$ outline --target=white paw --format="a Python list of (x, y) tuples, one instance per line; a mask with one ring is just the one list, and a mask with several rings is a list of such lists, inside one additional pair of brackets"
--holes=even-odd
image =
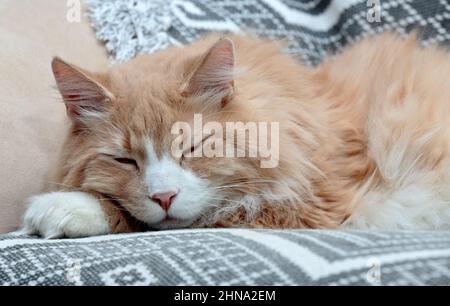
[(22, 232), (29, 234), (38, 234), (49, 239), (53, 239), (65, 237), (72, 238), (101, 235), (110, 233), (110, 228), (105, 214), (98, 200), (93, 196), (87, 193), (79, 192), (55, 192), (32, 197), (28, 203), (28, 208), (25, 214)]

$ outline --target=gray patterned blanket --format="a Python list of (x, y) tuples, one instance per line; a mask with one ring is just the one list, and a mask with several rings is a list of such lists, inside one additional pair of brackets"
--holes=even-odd
[(5, 235), (0, 237), (0, 285), (450, 285), (450, 232), (394, 232), (316, 231), (289, 230), (283, 231), (235, 229), (219, 229), (215, 230), (186, 230), (105, 236), (72, 240), (43, 240), (32, 237)]
[(446, 0), (247, 0), (115, 0), (108, 1), (98, 0), (85, 0), (90, 4), (88, 12), (99, 39), (104, 41), (113, 59), (119, 62), (129, 59), (140, 53), (149, 53), (166, 48), (171, 45), (184, 45), (197, 39), (202, 35), (211, 31), (223, 31), (236, 33), (243, 31), (275, 39), (285, 39), (289, 44), (288, 50), (309, 65), (318, 64), (325, 56), (338, 52), (345, 46), (359, 40), (365, 36), (391, 30), (404, 34), (416, 30), (421, 34), (424, 45), (450, 42), (450, 1)]

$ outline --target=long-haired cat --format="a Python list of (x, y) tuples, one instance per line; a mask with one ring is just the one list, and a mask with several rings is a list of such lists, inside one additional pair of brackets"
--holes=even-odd
[[(393, 229), (450, 229), (450, 56), (438, 47), (420, 48), (415, 37), (401, 39), (390, 33), (374, 38), (366, 39), (313, 69), (304, 66), (282, 52), (278, 43), (240, 36), (222, 39), (212, 36), (186, 47), (169, 49), (152, 55), (145, 55), (101, 73), (91, 73), (55, 58), (51, 66), (73, 125), (64, 148), (59, 172), (58, 190), (31, 198), (24, 219), (24, 230), (48, 237), (76, 237), (154, 229), (198, 227), (328, 228)], [(175, 136), (171, 131), (176, 121), (193, 124), (194, 114), (202, 114), (204, 122), (279, 122), (279, 161), (276, 167), (261, 167), (261, 157), (192, 157), (191, 151), (202, 150), (204, 143), (225, 136), (206, 135), (177, 157), (171, 149)], [(230, 142), (231, 149), (249, 152), (235, 142)]]

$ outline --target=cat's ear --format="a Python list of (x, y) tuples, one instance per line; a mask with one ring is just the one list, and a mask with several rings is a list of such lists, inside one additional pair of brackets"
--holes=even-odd
[(104, 112), (113, 99), (113, 95), (98, 81), (94, 79), (95, 77), (87, 72), (73, 65), (67, 63), (59, 58), (55, 57), (52, 62), (52, 68), (57, 85), (65, 103), (68, 115), (75, 124), (79, 124), (84, 123), (89, 120), (89, 117), (97, 117)]
[(234, 71), (235, 57), (234, 44), (232, 40), (228, 38), (223, 38), (213, 45), (211, 49), (203, 57), (201, 63), (190, 78), (183, 92), (183, 96), (201, 95), (207, 93), (211, 94), (218, 98), (222, 103), (224, 105), (230, 101), (234, 92)]

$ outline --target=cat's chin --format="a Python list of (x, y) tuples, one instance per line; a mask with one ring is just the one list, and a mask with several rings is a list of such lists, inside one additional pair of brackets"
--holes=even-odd
[(189, 227), (193, 224), (194, 220), (194, 219), (189, 220), (171, 219), (166, 219), (158, 223), (149, 225), (152, 229), (159, 230), (160, 230), (180, 229)]

